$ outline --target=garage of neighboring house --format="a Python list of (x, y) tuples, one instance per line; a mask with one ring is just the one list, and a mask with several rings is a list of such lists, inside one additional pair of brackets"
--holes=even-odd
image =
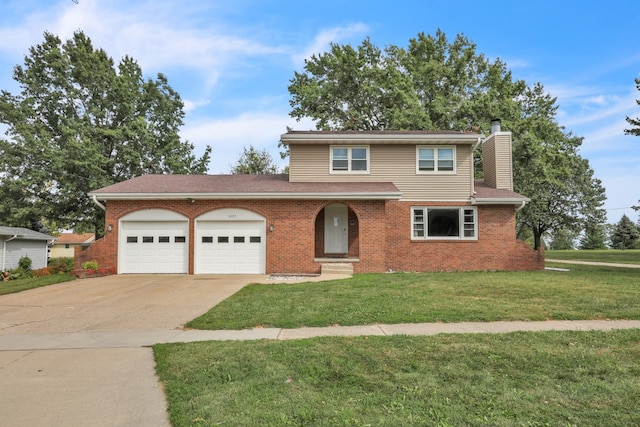
[(188, 273), (188, 252), (189, 220), (184, 216), (172, 211), (160, 209), (148, 209), (134, 212), (121, 218), (119, 226), (119, 271), (123, 273)]
[(242, 209), (229, 209), (215, 210), (204, 214), (197, 218), (195, 224), (195, 261), (194, 270), (195, 274), (265, 274), (266, 262), (266, 246), (265, 242), (266, 226), (265, 218), (255, 213)]

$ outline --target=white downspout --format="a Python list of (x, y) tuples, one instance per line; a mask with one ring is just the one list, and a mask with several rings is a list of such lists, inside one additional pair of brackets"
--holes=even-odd
[(2, 267), (0, 270), (0, 272), (4, 272), (5, 271), (6, 263), (6, 243), (9, 241), (16, 239), (18, 236), (19, 235), (14, 235), (14, 236), (8, 239), (3, 241), (2, 260)]
[(526, 201), (522, 201), (520, 206), (515, 209), (515, 211), (516, 213), (525, 207), (526, 203)]
[(93, 195), (93, 202), (104, 211), (106, 211), (106, 206), (99, 202), (96, 195)]

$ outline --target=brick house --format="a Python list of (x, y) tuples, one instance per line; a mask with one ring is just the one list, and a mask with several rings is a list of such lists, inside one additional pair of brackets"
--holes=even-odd
[[(118, 273), (257, 274), (290, 273), (317, 273), (336, 264), (351, 266), (354, 272), (483, 270), (531, 270), (543, 268), (544, 254), (533, 250), (515, 237), (515, 213), (529, 200), (512, 189), (511, 132), (502, 132), (497, 124), (488, 138), (472, 133), (417, 131), (291, 131), (281, 136), (281, 141), (290, 149), (289, 175), (146, 175), (96, 190), (88, 194), (106, 211), (105, 236), (83, 252), (76, 252), (76, 264), (95, 259), (103, 267), (113, 267)], [(484, 180), (474, 180), (473, 151), (483, 144)]]

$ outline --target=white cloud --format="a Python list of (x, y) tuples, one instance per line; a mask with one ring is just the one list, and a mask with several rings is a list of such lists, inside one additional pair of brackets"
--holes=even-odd
[(356, 23), (343, 27), (335, 27), (321, 31), (313, 40), (311, 44), (306, 47), (302, 53), (294, 56), (294, 62), (299, 65), (303, 63), (305, 59), (309, 59), (312, 55), (321, 53), (327, 51), (331, 43), (338, 43), (344, 40), (357, 36), (363, 36), (369, 30), (368, 26), (362, 23)]
[(238, 116), (224, 119), (206, 120), (187, 124), (180, 135), (196, 146), (196, 153), (202, 153), (206, 145), (210, 145), (213, 150), (209, 172), (214, 174), (223, 173), (228, 173), (231, 167), (237, 160), (241, 153), (243, 148), (252, 145), (257, 149), (266, 149), (277, 163), (283, 168), (288, 161), (281, 161), (279, 153), (278, 143), (280, 139), (280, 135), (286, 132), (287, 126), (297, 129), (315, 129), (313, 123), (309, 121), (297, 122), (284, 113), (283, 114), (256, 112), (248, 112)]
[(71, 38), (74, 31), (81, 30), (90, 37), (95, 47), (103, 48), (116, 62), (127, 54), (136, 59), (145, 73), (153, 75), (160, 70), (176, 68), (193, 70), (204, 76), (209, 86), (214, 85), (222, 69), (235, 66), (245, 58), (285, 53), (284, 49), (267, 45), (260, 40), (235, 35), (233, 29), (218, 22), (194, 23), (198, 18), (198, 9), (208, 5), (168, 2), (81, 1), (77, 4), (64, 0), (44, 11), (37, 10), (11, 27), (0, 28), (0, 49), (20, 55), (26, 53), (29, 47), (42, 41), (42, 34), (45, 30), (55, 34), (64, 40)]

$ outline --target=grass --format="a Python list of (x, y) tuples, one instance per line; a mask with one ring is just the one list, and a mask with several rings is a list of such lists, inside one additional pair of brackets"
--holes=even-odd
[(59, 273), (54, 275), (38, 277), (18, 279), (19, 280), (12, 280), (4, 282), (0, 282), (0, 295), (19, 292), (26, 290), (68, 281), (75, 280), (75, 276), (73, 276), (69, 273)]
[(640, 264), (640, 249), (633, 249), (631, 250), (551, 250), (545, 251), (545, 257), (549, 259), (570, 260), (591, 261), (600, 262), (617, 263)]
[(254, 285), (247, 286), (203, 315), (191, 321), (186, 326), (199, 329), (241, 329), (259, 327), (274, 327), (289, 328), (318, 326), (410, 323), (513, 320), (640, 319), (640, 273), (634, 269), (571, 265), (571, 271), (421, 273), (369, 274), (356, 275), (350, 279), (315, 283)]
[(163, 344), (154, 346), (158, 372), (168, 397), (170, 420), (174, 426), (425, 426), (627, 426), (640, 424), (640, 363), (640, 329), (608, 332), (550, 332), (409, 337), (404, 336), (340, 338), (321, 338), (293, 341), (210, 342), (183, 344)]

